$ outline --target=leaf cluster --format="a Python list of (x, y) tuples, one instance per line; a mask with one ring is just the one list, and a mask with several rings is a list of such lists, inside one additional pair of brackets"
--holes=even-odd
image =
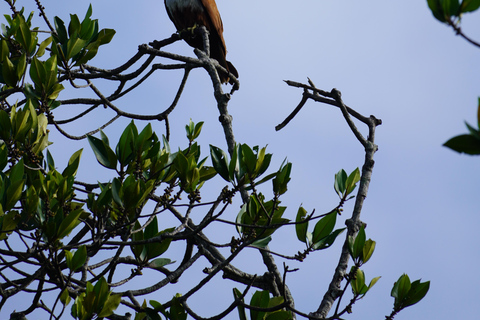
[(452, 17), (459, 17), (464, 13), (472, 12), (476, 10), (480, 7), (480, 1), (478, 0), (427, 0), (429, 8), (436, 19), (441, 22), (446, 23), (450, 22)]
[(466, 122), (465, 123), (469, 132), (468, 134), (464, 134), (456, 136), (450, 139), (443, 144), (444, 146), (449, 148), (460, 153), (463, 153), (471, 155), (480, 155), (480, 98), (478, 99), (477, 118), (477, 126), (479, 129), (475, 128)]

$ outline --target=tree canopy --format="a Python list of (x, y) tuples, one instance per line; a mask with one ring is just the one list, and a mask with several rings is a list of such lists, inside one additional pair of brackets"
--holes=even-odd
[[(188, 299), (213, 278), (220, 275), (237, 283), (232, 290), (232, 303), (218, 317), (235, 312), (241, 318), (248, 313), (251, 319), (282, 319), (304, 314), (314, 319), (329, 316), (333, 319), (346, 316), (379, 278), (366, 278), (361, 266), (371, 258), (376, 242), (367, 238), (365, 224), (359, 218), (370, 180), (375, 150), (375, 129), (381, 122), (373, 116), (367, 117), (346, 106), (338, 90), (321, 91), (310, 81), (305, 84), (289, 81), (289, 85), (304, 90), (297, 110), (310, 100), (331, 105), (342, 115), (365, 152), (365, 162), (349, 172), (340, 169), (334, 179), (334, 190), (339, 196), (337, 205), (321, 213), (295, 207), (293, 217), (279, 201), (287, 191), (293, 164), (285, 161), (278, 170), (270, 167), (272, 156), (265, 147), (236, 143), (227, 107), (234, 95), (224, 94), (216, 72), (217, 65), (201, 51), (196, 51), (197, 59), (167, 52), (168, 46), (181, 38), (176, 34), (167, 39), (140, 46), (137, 54), (118, 68), (105, 70), (91, 62), (97, 52), (112, 39), (113, 30), (99, 28), (90, 8), (82, 21), (73, 14), (68, 22), (55, 17), (50, 24), (46, 10), (44, 27), (52, 33), (52, 37), (42, 37), (31, 23), (31, 16), (12, 6), (12, 15), (6, 19), (1, 51), (2, 75), (1, 150), (2, 176), (2, 265), (6, 279), (2, 286), (2, 305), (18, 297), (29, 296), (32, 305), (11, 316), (16, 317), (41, 309), (58, 317), (70, 312), (76, 318), (103, 317), (127, 317), (125, 307), (136, 317), (182, 319), (188, 314), (194, 318), (202, 317), (188, 305)], [(153, 74), (168, 69), (177, 69), (184, 74), (177, 96), (185, 95), (184, 86), (191, 69), (204, 68), (210, 75), (227, 147), (211, 145), (203, 155), (197, 142), (204, 124), (191, 122), (186, 125), (185, 145), (170, 145), (168, 115), (176, 110), (178, 98), (155, 115), (125, 112), (114, 105), (117, 99), (132, 92)], [(330, 247), (335, 241), (345, 244), (339, 250), (340, 260), (330, 286), (318, 295), (318, 310), (296, 310), (288, 289), (289, 259), (301, 261)], [(85, 181), (77, 179), (81, 150), (72, 155), (66, 167), (60, 169), (55, 165), (54, 156), (47, 151), (49, 130), (59, 130), (68, 140), (87, 139), (99, 165), (112, 174), (110, 180), (99, 181), (94, 177)], [(103, 106), (117, 113), (106, 125), (118, 119), (132, 120), (117, 137), (108, 136), (99, 130), (76, 137), (61, 128), (63, 124), (77, 121), (77, 116), (59, 121), (54, 117), (57, 111), (70, 105), (83, 107), (77, 115), (94, 112)], [(402, 309), (419, 301), (428, 289), (428, 282), (412, 281), (403, 274), (393, 285), (394, 309), (390, 317)], [(201, 280), (192, 284), (190, 290), (166, 299), (143, 299), (146, 293), (154, 293), (181, 280), (185, 271), (200, 261), (209, 263)], [(239, 254), (252, 247), (261, 254), (266, 271), (264, 275), (252, 274), (233, 267), (233, 259), (243, 259)], [(293, 232), (305, 248), (297, 254), (270, 251), (268, 245), (280, 231)], [(220, 243), (212, 242), (206, 230), (234, 226), (236, 230)], [(141, 289), (130, 289), (127, 285), (148, 272), (155, 273), (155, 283)], [(183, 242), (184, 260), (174, 262), (170, 255), (171, 245)], [(139, 124), (141, 120), (166, 122), (163, 136), (155, 133), (151, 125)], [(65, 92), (74, 88), (91, 92), (89, 97), (62, 97)], [(356, 203), (353, 213), (341, 215), (344, 203), (349, 200)], [(101, 81), (115, 83), (115, 89), (107, 93), (96, 85)], [(211, 183), (224, 184), (214, 192), (203, 192)], [(167, 213), (178, 220), (174, 223), (165, 223), (161, 218)], [(46, 293), (55, 297), (50, 305), (42, 297)], [(276, 259), (286, 259), (283, 271)], [(158, 63), (158, 56), (175, 62)], [(365, 125), (367, 135), (355, 127)], [(241, 202), (241, 208), (234, 205), (235, 201)]]

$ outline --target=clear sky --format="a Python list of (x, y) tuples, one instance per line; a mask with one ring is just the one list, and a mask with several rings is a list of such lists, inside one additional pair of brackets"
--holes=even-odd
[[(363, 150), (349, 130), (338, 109), (309, 101), (298, 116), (282, 131), (275, 132), (274, 127), (284, 119), (300, 101), (302, 90), (288, 87), (282, 80), (306, 82), (308, 77), (322, 90), (340, 89), (347, 105), (367, 116), (371, 114), (383, 120), (375, 138), (379, 148), (369, 192), (361, 219), (367, 223), (367, 236), (377, 242), (377, 248), (372, 258), (364, 267), (367, 279), (383, 276), (364, 299), (356, 304), (349, 319), (382, 319), (391, 312), (394, 300), (390, 296), (391, 286), (403, 272), (413, 279), (431, 280), (430, 292), (422, 302), (401, 312), (395, 319), (474, 319), (478, 313), (480, 276), (476, 268), (480, 263), (478, 231), (480, 224), (479, 196), (480, 158), (456, 154), (440, 145), (451, 137), (465, 132), (464, 119), (475, 126), (477, 98), (479, 94), (480, 49), (473, 47), (433, 18), (425, 1), (284, 0), (268, 1), (236, 1), (216, 0), (224, 24), (228, 58), (239, 72), (241, 87), (232, 97), (228, 108), (234, 119), (236, 141), (261, 146), (268, 145), (268, 151), (274, 154), (273, 171), (286, 157), (293, 163), (292, 180), (282, 204), (288, 206), (287, 216), (293, 220), (300, 204), (308, 210), (327, 211), (336, 205), (337, 198), (333, 188), (333, 175), (342, 168), (349, 172), (363, 164)], [(117, 67), (136, 53), (138, 45), (169, 37), (176, 29), (167, 17), (162, 0), (93, 1), (93, 18), (99, 18), (100, 28), (112, 28), (118, 31), (111, 44), (104, 48), (91, 64), (105, 68)], [(204, 70), (196, 69), (192, 74), (178, 107), (171, 116), (172, 146), (185, 143), (183, 126), (190, 120), (206, 122), (200, 140), (205, 154), (210, 143), (226, 149), (211, 86)], [(312, 254), (304, 263), (288, 262), (289, 266), (301, 268), (289, 277), (297, 308), (308, 313), (316, 309), (333, 274), (333, 267), (338, 259), (340, 241), (331, 250)], [(117, 106), (128, 112), (154, 114), (168, 107), (183, 74), (176, 71), (167, 71), (155, 75), (137, 92), (118, 102)], [(91, 1), (60, 1), (44, 0), (43, 4), (49, 17), (57, 15), (67, 22), (70, 13), (77, 13), (82, 19)], [(192, 307), (200, 308), (215, 299), (226, 306), (232, 299), (230, 286), (217, 284), (195, 302)], [(292, 255), (303, 248), (291, 230), (271, 242), (271, 248)], [(50, 149), (62, 169), (71, 154), (84, 145), (59, 140)], [(93, 176), (82, 177), (93, 182), (103, 174), (93, 159), (93, 153), (86, 146), (80, 169), (88, 170)], [(464, 15), (463, 30), (480, 41), (480, 14)], [(82, 134), (113, 115), (105, 112), (79, 126), (69, 128), (71, 133)], [(182, 41), (171, 46), (171, 51), (193, 56), (192, 50)], [(111, 141), (116, 141), (125, 121), (105, 130)], [(32, 10), (34, 2), (18, 0), (17, 7), (24, 5)], [(164, 125), (155, 123), (154, 127), (160, 136), (164, 132)], [(342, 217), (349, 217), (353, 202), (348, 204)], [(189, 284), (182, 281), (172, 291), (180, 291)], [(215, 307), (208, 308), (202, 316), (215, 315)], [(59, 110), (58, 118), (77, 110)], [(260, 262), (259, 255), (252, 251), (249, 259)], [(1, 1), (0, 12), (7, 13), (7, 6)], [(10, 314), (13, 304), (0, 313)], [(59, 98), (78, 94), (70, 91)], [(336, 227), (342, 227), (343, 220), (339, 219)], [(40, 24), (40, 18), (36, 16), (34, 25)], [(52, 128), (52, 140), (57, 136)]]

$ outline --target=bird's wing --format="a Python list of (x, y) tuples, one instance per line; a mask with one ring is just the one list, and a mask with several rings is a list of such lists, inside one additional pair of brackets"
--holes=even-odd
[[(222, 42), (223, 47), (226, 49), (225, 42), (223, 36), (223, 25), (220, 14), (216, 5), (215, 0), (201, 0), (202, 3), (212, 23), (212, 26), (216, 31)], [(213, 31), (212, 29), (211, 32)]]

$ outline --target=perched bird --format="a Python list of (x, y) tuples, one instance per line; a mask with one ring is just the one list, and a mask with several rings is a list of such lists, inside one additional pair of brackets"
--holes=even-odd
[[(238, 73), (234, 66), (226, 59), (226, 47), (223, 35), (223, 24), (218, 10), (216, 5), (215, 0), (165, 0), (165, 5), (169, 18), (171, 19), (178, 31), (185, 31), (190, 28), (203, 25), (209, 31), (210, 49), (210, 57), (215, 59), (228, 71), (236, 77), (238, 77)], [(191, 46), (198, 49), (203, 50), (203, 38), (190, 31), (190, 34), (182, 35), (187, 43)], [(228, 74), (220, 72), (219, 76), (222, 83), (235, 83)]]

